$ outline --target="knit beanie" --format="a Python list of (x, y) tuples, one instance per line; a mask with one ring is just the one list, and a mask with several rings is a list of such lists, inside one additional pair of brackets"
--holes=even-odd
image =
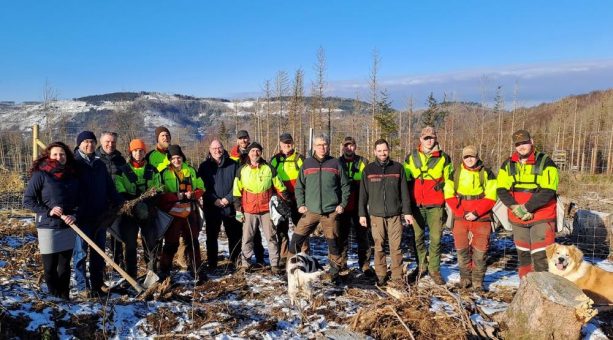
[(141, 139), (134, 139), (130, 142), (129, 147), (129, 151), (131, 152), (138, 149), (141, 149), (146, 152), (146, 146), (145, 142)]
[(251, 149), (258, 148), (261, 152), (263, 149), (262, 145), (257, 142), (253, 142), (249, 144), (246, 149), (246, 153), (249, 153)]
[(184, 162), (186, 159), (186, 158), (180, 146), (178, 145), (171, 145), (168, 147), (168, 151), (167, 156), (169, 160), (173, 157), (171, 156), (181, 156)]
[(85, 140), (90, 139), (94, 140), (94, 141), (97, 145), (97, 139), (94, 133), (90, 131), (83, 131), (77, 135), (77, 147)]
[(163, 132), (167, 132), (169, 135), (170, 137), (170, 131), (164, 126), (160, 126), (155, 129), (156, 140), (156, 144), (157, 143), (159, 135)]

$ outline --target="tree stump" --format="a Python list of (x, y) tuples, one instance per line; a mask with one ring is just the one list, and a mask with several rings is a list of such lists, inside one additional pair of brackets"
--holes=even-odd
[(523, 280), (509, 308), (496, 319), (503, 324), (504, 339), (579, 339), (581, 335), (581, 326), (597, 313), (591, 307), (593, 302), (577, 287), (571, 281), (547, 272), (529, 273)]

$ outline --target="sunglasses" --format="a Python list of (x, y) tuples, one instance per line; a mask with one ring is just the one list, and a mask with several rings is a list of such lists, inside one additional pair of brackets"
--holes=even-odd
[(424, 137), (423, 136), (423, 140), (429, 141), (427, 140), (432, 140), (436, 139), (436, 137), (428, 136)]

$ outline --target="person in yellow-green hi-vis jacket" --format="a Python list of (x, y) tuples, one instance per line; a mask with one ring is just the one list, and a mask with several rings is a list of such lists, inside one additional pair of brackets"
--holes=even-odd
[[(441, 247), (441, 240), (444, 223), (445, 193), (453, 194), (453, 182), (451, 178), (453, 167), (450, 157), (442, 151), (437, 141), (437, 135), (434, 127), (428, 126), (422, 129), (420, 136), (420, 143), (416, 150), (409, 154), (404, 163), (407, 178), (410, 182), (411, 203), (415, 205), (412, 210), (415, 221), (413, 227), (415, 234), (415, 245), (418, 261), (418, 267), (408, 279), (412, 281), (428, 273), (435, 283), (441, 285), (445, 283), (440, 273)], [(430, 242), (427, 250), (425, 243), (425, 229), (428, 225)]]
[[(162, 190), (160, 175), (156, 168), (147, 162), (145, 158), (146, 148), (145, 142), (140, 139), (135, 139), (130, 142), (129, 147), (130, 157), (127, 163), (119, 167), (117, 174), (114, 179), (115, 186), (119, 194), (123, 195), (126, 200), (130, 200), (138, 198), (141, 194), (152, 188), (156, 188)], [(132, 216), (123, 215), (118, 230), (121, 239), (125, 245), (125, 256), (126, 272), (133, 278), (137, 277), (137, 241), (139, 230), (143, 233), (147, 232), (146, 228), (148, 221), (151, 217), (149, 214), (150, 210), (147, 202), (140, 202), (134, 207)], [(155, 271), (156, 259), (153, 253), (153, 249), (145, 249), (145, 261), (149, 269)], [(145, 248), (148, 246), (143, 242)]]
[(520, 278), (532, 271), (547, 271), (548, 267), (545, 248), (555, 242), (555, 237), (557, 213), (557, 192), (559, 179), (557, 166), (549, 156), (536, 150), (531, 136), (527, 130), (517, 130), (513, 135), (515, 150), (511, 156), (501, 166), (498, 173), (497, 180), (498, 187), (497, 191), (498, 197), (508, 208), (509, 221), (512, 225), (513, 236), (518, 254), (519, 265), (518, 270)]
[(199, 284), (207, 280), (206, 272), (202, 266), (200, 247), (198, 239), (201, 220), (196, 207), (205, 190), (203, 180), (196, 175), (196, 170), (185, 162), (186, 158), (179, 145), (169, 145), (168, 150), (169, 166), (161, 172), (161, 179), (165, 193), (161, 195), (158, 202), (161, 209), (169, 213), (174, 218), (164, 237), (164, 243), (160, 260), (160, 277), (164, 278), (170, 274), (173, 258), (179, 247), (179, 238), (183, 237), (186, 247), (186, 254), (189, 261), (188, 266)]

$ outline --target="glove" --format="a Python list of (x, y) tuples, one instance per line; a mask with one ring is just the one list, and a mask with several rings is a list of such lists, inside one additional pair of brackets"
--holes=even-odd
[(513, 214), (518, 217), (518, 218), (523, 219), (524, 215), (526, 215), (528, 212), (524, 206), (522, 205), (511, 205), (510, 208)]
[(238, 211), (236, 213), (235, 219), (240, 222), (244, 222), (244, 214), (242, 212)]
[(521, 218), (523, 222), (524, 221), (528, 221), (534, 218), (534, 215), (532, 213), (528, 212)]

